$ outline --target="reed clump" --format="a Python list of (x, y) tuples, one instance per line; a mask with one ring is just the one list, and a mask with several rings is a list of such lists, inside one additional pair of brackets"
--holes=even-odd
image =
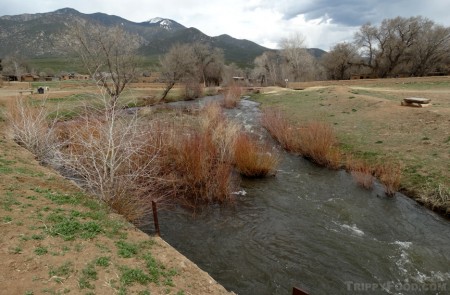
[(300, 140), (297, 128), (299, 127), (293, 125), (290, 121), (287, 120), (285, 114), (280, 110), (276, 108), (266, 108), (263, 110), (262, 121), (262, 125), (266, 128), (273, 138), (279, 142), (284, 149), (291, 152), (298, 152), (300, 149)]
[(374, 174), (380, 181), (384, 185), (385, 193), (389, 196), (394, 196), (395, 194), (400, 188), (402, 173), (402, 166), (399, 162), (388, 160), (383, 161), (383, 162), (376, 165), (374, 170)]
[(278, 155), (266, 145), (262, 145), (245, 133), (241, 133), (237, 139), (235, 147), (235, 155), (234, 159), (237, 170), (243, 175), (247, 177), (264, 177), (274, 172), (278, 163)]
[(360, 159), (356, 159), (352, 157), (349, 157), (346, 162), (346, 167), (349, 171), (356, 183), (362, 187), (369, 190), (373, 188), (375, 180), (376, 179), (373, 174), (374, 173), (373, 168), (368, 162)]
[(225, 90), (223, 100), (223, 106), (230, 109), (235, 108), (238, 104), (242, 95), (243, 91), (242, 87), (235, 83), (233, 83)]
[(299, 138), (300, 144), (299, 149), (299, 153), (305, 157), (310, 159), (317, 164), (332, 169), (339, 169), (341, 166), (341, 153), (337, 145), (337, 140), (333, 130), (329, 124), (321, 122), (310, 122), (299, 129)]
[(342, 154), (338, 146), (336, 137), (332, 128), (327, 123), (313, 121), (303, 125), (290, 122), (282, 112), (277, 109), (268, 108), (263, 111), (262, 124), (277, 141), (287, 150), (291, 152), (297, 153), (311, 160), (317, 164), (323, 166), (333, 169), (339, 169), (341, 166)]

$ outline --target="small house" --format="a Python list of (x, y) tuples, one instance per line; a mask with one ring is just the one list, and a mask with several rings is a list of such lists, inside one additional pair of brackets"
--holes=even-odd
[(23, 82), (32, 82), (39, 81), (40, 77), (39, 76), (28, 73), (27, 74), (23, 74), (20, 78), (20, 81)]

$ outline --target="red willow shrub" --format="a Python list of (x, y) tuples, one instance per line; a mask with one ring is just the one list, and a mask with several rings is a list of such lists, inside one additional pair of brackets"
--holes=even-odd
[(273, 153), (269, 146), (260, 144), (245, 133), (241, 133), (238, 137), (236, 141), (234, 157), (235, 165), (238, 171), (243, 175), (247, 177), (263, 177), (275, 171), (275, 169), (278, 163), (278, 155)]
[(233, 83), (226, 89), (224, 93), (223, 104), (225, 108), (235, 108), (239, 102), (243, 92), (242, 87), (241, 87), (235, 83)]
[(328, 124), (320, 122), (311, 122), (305, 125), (294, 124), (290, 122), (280, 110), (271, 108), (266, 108), (263, 113), (262, 124), (269, 132), (286, 150), (300, 154), (305, 157), (310, 159), (319, 165), (338, 170), (341, 166), (341, 153), (337, 145), (336, 137), (332, 128)]

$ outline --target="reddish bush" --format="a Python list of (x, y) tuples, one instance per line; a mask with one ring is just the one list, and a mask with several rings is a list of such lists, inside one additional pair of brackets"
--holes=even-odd
[(236, 167), (241, 174), (248, 177), (263, 177), (274, 171), (278, 162), (278, 156), (272, 152), (268, 146), (262, 145), (257, 142), (244, 133), (241, 133), (237, 139), (235, 149), (235, 156), (234, 158)]

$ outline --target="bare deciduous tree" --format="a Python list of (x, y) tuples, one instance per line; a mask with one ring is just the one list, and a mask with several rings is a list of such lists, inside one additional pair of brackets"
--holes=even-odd
[(322, 57), (321, 62), (326, 71), (328, 79), (339, 80), (349, 79), (351, 74), (351, 70), (355, 67), (353, 66), (358, 56), (357, 49), (352, 43), (337, 43), (331, 50)]
[(197, 71), (194, 54), (192, 48), (189, 44), (176, 44), (170, 49), (168, 53), (163, 56), (160, 60), (162, 77), (166, 85), (163, 93), (160, 100), (164, 101), (167, 95), (176, 83), (180, 82), (184, 79), (195, 77), (197, 76)]
[(12, 75), (16, 76), (19, 81), (21, 77), (24, 73), (29, 72), (31, 71), (31, 67), (29, 65), (25, 60), (25, 58), (17, 54), (11, 54), (13, 55), (6, 56), (3, 61), (3, 73), (8, 75)]
[(435, 25), (431, 20), (424, 20), (418, 40), (411, 50), (410, 57), (411, 66), (410, 70), (411, 76), (423, 76), (433, 71), (438, 71), (445, 68), (450, 63), (450, 28), (439, 25)]
[(198, 69), (198, 73), (200, 80), (200, 82), (204, 84), (205, 88), (209, 77), (209, 76), (215, 74), (213, 75), (217, 77), (211, 77), (217, 79), (218, 74), (219, 78), (224, 65), (224, 56), (222, 50), (217, 48), (213, 48), (205, 43), (196, 42), (191, 45), (191, 49), (196, 62), (196, 65)]
[(315, 59), (308, 51), (305, 44), (305, 37), (298, 33), (293, 35), (288, 38), (282, 39), (280, 43), (281, 50), (281, 54), (284, 58), (283, 62), (283, 66), (284, 78), (287, 78), (291, 81), (300, 81), (313, 80), (315, 77), (315, 68), (314, 63)]
[(135, 76), (138, 62), (137, 50), (141, 43), (139, 38), (124, 31), (122, 27), (116, 27), (110, 28), (99, 26), (94, 26), (87, 28), (79, 24), (74, 29), (67, 39), (67, 43), (71, 50), (75, 52), (81, 59), (86, 69), (96, 82), (100, 86), (104, 88), (110, 97), (110, 103), (109, 107), (115, 107), (118, 99), (123, 90), (132, 80)]
[(354, 41), (361, 53), (361, 59), (353, 64), (366, 67), (374, 75), (380, 77), (395, 76), (401, 74), (405, 74), (415, 76), (422, 76), (434, 70), (444, 66), (448, 57), (449, 42), (450, 36), (450, 29), (442, 26), (435, 25), (433, 21), (418, 16), (407, 18), (397, 17), (393, 19), (385, 19), (379, 27), (369, 24), (363, 25), (355, 35)]
[(271, 51), (267, 51), (260, 56), (256, 57), (254, 62), (255, 66), (254, 73), (255, 76), (259, 81), (261, 85), (273, 85), (282, 84), (282, 75), (281, 71), (282, 57), (276, 52)]

